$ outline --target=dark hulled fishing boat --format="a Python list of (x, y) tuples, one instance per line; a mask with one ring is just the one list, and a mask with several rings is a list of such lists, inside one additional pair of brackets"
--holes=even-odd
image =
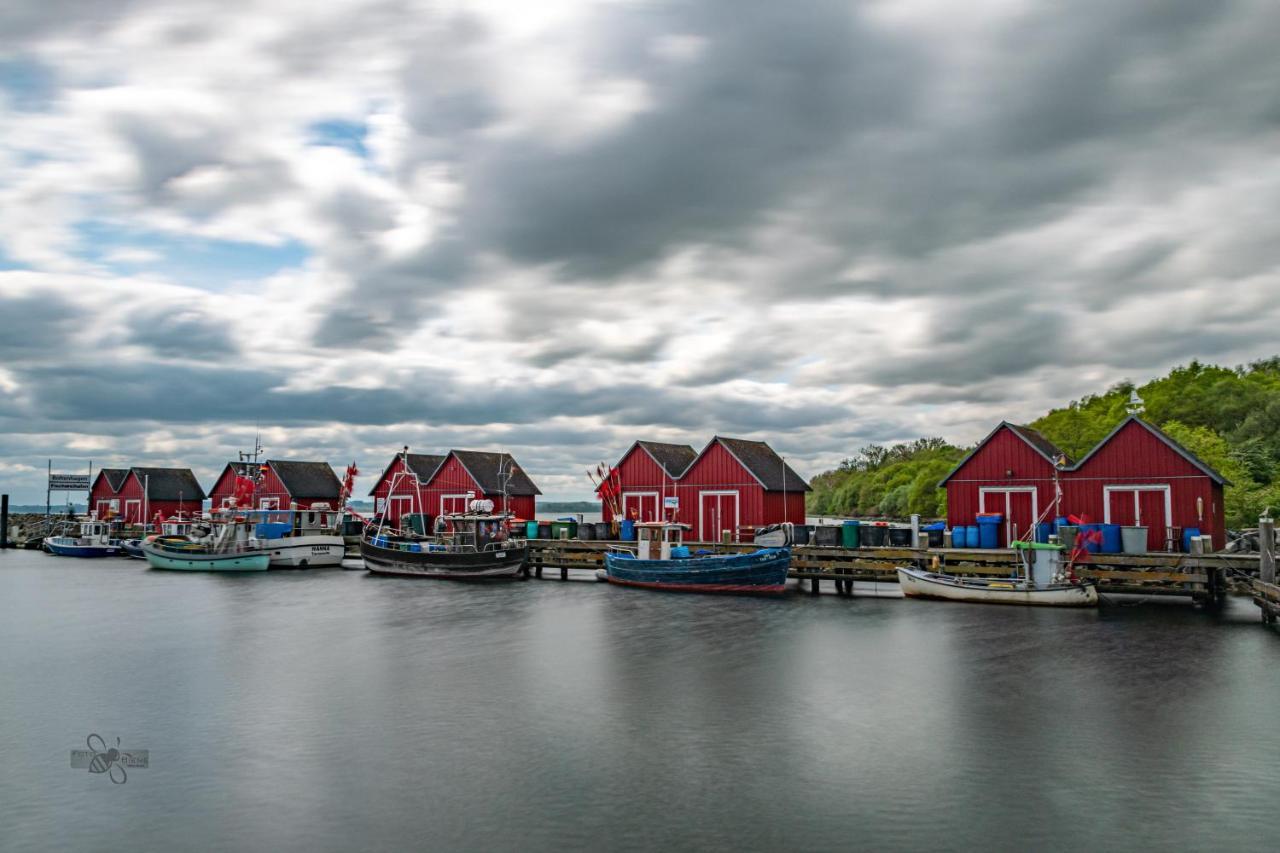
[(639, 537), (637, 551), (619, 549), (605, 553), (605, 580), (618, 585), (675, 591), (760, 594), (778, 594), (784, 592), (790, 563), (790, 548), (760, 548), (750, 553), (693, 555), (680, 541), (685, 525), (667, 522), (649, 522), (636, 525)]
[(441, 516), (442, 530), (434, 537), (400, 533), (370, 532), (360, 541), (360, 553), (368, 570), (376, 574), (470, 580), (514, 578), (521, 572), (527, 555), (527, 540), (510, 536), (509, 515), (474, 512)]

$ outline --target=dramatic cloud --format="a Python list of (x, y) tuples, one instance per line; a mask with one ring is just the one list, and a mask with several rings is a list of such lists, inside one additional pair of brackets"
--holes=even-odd
[(767, 438), (813, 474), (865, 444), (933, 435), (972, 442), (998, 418), (1031, 418), (1051, 405), (1196, 358), (1233, 363), (1274, 354), (1280, 311), (1280, 154), (1277, 150), (1280, 7), (1266, 1), (1145, 3), (898, 0), (891, 2), (612, 2), (199, 0), (195, 2), (18, 2), (0, 11), (0, 473), (17, 497), (35, 497), (43, 459), (190, 464), (208, 478), (262, 425), (270, 454), (382, 465), (398, 446), (510, 448), (553, 498), (588, 495), (583, 465), (618, 455), (636, 436), (703, 444), (714, 432)]

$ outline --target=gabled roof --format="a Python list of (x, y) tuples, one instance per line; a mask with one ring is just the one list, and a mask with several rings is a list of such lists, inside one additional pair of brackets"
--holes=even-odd
[(501, 471), (510, 471), (510, 476), (506, 491), (509, 496), (526, 496), (543, 494), (517, 463), (510, 454), (504, 453), (458, 450), (453, 450), (449, 453), (456, 458), (485, 494), (500, 494), (503, 490)]
[(1135, 422), (1144, 428), (1192, 465), (1220, 485), (1231, 485), (1229, 481), (1219, 473), (1157, 427), (1147, 422), (1136, 415), (1129, 415), (1080, 460), (1071, 469), (1078, 470), (1095, 455), (1131, 422)]
[(1006, 428), (1026, 443), (1052, 466), (1057, 467), (1059, 459), (1064, 460), (1064, 470), (1071, 466), (1071, 461), (1068, 455), (1039, 432), (1028, 426), (1002, 421), (967, 454), (960, 461), (937, 485), (941, 488), (1001, 430)]
[(813, 491), (808, 483), (786, 463), (766, 442), (715, 436), (699, 456), (703, 456), (712, 445), (719, 443), (768, 491), (787, 491), (798, 492)]
[[(674, 479), (679, 477), (691, 464), (697, 458), (698, 454), (692, 446), (642, 440), (638, 440), (633, 444), (632, 449), (638, 446), (644, 450), (665, 472), (670, 477)], [(630, 454), (630, 449), (623, 458)]]
[(325, 462), (279, 460), (268, 460), (267, 463), (280, 479), (291, 498), (338, 500), (341, 494), (341, 482), (329, 464)]
[(203, 501), (206, 495), (192, 471), (186, 468), (151, 468), (135, 467), (129, 470), (146, 489), (148, 499), (165, 501), (190, 500), (194, 502)]
[(118, 493), (129, 473), (129, 469), (101, 468), (94, 480), (94, 486), (99, 478), (106, 478), (109, 488), (114, 492)]
[[(418, 479), (421, 484), (427, 483), (447, 458), (447, 456), (408, 453), (406, 459), (408, 468)], [(373, 487), (369, 492), (370, 496), (375, 494), (379, 485), (386, 477), (389, 471), (403, 454), (397, 453), (375, 482)]]

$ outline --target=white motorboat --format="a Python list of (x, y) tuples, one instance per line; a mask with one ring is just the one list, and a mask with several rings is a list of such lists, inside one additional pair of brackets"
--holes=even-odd
[(1073, 607), (1095, 607), (1099, 600), (1097, 589), (1093, 583), (1074, 578), (1061, 561), (1062, 547), (1053, 543), (1014, 542), (1022, 571), (1010, 577), (964, 577), (906, 567), (898, 568), (899, 584), (905, 597), (981, 603)]

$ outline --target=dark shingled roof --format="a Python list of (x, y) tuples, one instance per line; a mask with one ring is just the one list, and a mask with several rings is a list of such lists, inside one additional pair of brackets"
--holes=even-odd
[(291, 497), (295, 499), (327, 499), (336, 501), (341, 495), (341, 482), (329, 464), (325, 462), (274, 460), (268, 460), (267, 464), (275, 471)]
[(645, 450), (670, 477), (677, 478), (682, 474), (697, 457), (697, 453), (692, 446), (641, 440), (635, 443)]
[[(425, 485), (447, 458), (446, 456), (408, 453), (407, 460), (409, 470), (416, 475), (421, 484)], [(378, 486), (401, 455), (397, 453), (386, 467), (368, 494), (372, 495), (376, 493)]]
[(105, 477), (111, 490), (118, 492), (122, 486), (129, 473), (129, 469), (104, 468), (100, 469), (99, 476)]
[(1011, 430), (1056, 465), (1058, 457), (1065, 459), (1065, 464), (1069, 466), (1072, 461), (1068, 455), (1042, 434), (1031, 427), (1011, 423), (1007, 424)]
[(734, 456), (763, 484), (765, 489), (771, 491), (788, 491), (812, 491), (811, 487), (765, 442), (716, 436), (711, 443), (718, 441)]
[(131, 471), (146, 488), (149, 499), (165, 501), (204, 501), (206, 495), (192, 471), (186, 468), (151, 468), (133, 467)]
[(513, 496), (542, 495), (539, 489), (509, 454), (489, 452), (455, 450), (451, 452), (459, 461), (486, 494), (502, 494), (502, 480), (499, 474), (500, 465), (508, 468), (512, 473), (507, 488), (507, 494)]

